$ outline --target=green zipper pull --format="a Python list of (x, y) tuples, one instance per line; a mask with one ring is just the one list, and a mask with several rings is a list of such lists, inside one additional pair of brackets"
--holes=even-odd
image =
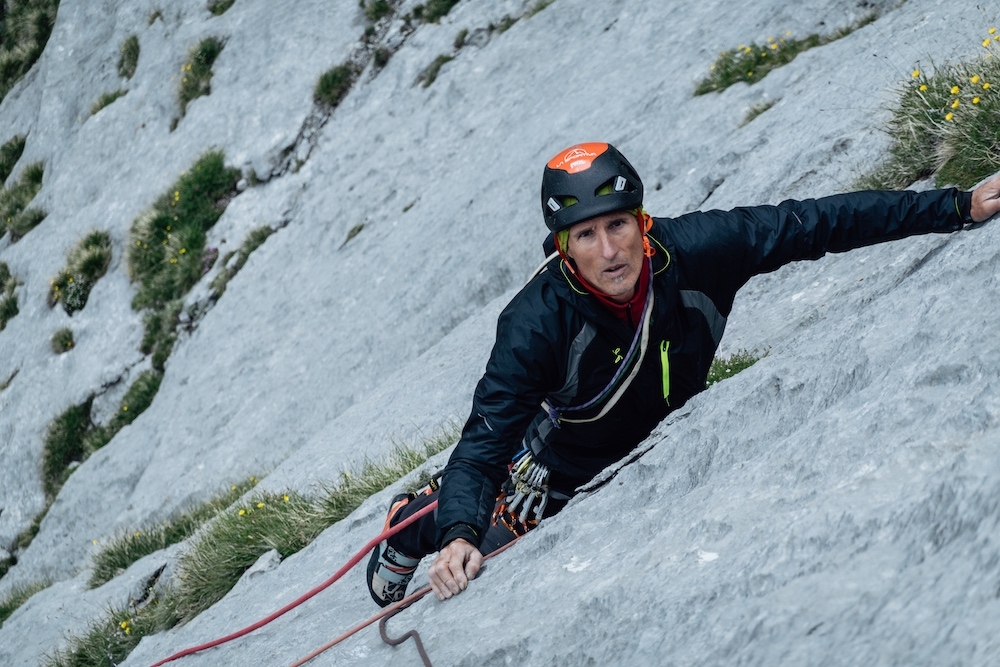
[(669, 348), (669, 341), (663, 340), (660, 345), (660, 353), (662, 373), (662, 382), (663, 396), (668, 406), (669, 404), (669, 397), (670, 385), (668, 352)]

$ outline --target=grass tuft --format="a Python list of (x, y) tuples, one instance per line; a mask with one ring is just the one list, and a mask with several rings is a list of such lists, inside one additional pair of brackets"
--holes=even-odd
[(106, 428), (110, 431), (112, 435), (131, 423), (150, 406), (160, 386), (162, 379), (162, 373), (152, 370), (148, 370), (139, 374), (122, 399), (118, 412), (110, 421)]
[(187, 62), (181, 66), (181, 79), (178, 91), (178, 97), (181, 117), (185, 115), (187, 105), (196, 98), (211, 94), (212, 67), (224, 48), (224, 42), (215, 37), (208, 37), (199, 42), (189, 53)]
[(154, 369), (163, 372), (165, 363), (170, 354), (177, 339), (177, 328), (183, 306), (183, 301), (179, 299), (170, 302), (159, 308), (147, 312), (144, 316), (144, 335), (140, 345), (140, 352), (152, 355), (151, 364)]
[(694, 95), (702, 95), (712, 92), (720, 92), (738, 82), (755, 83), (761, 80), (771, 71), (790, 62), (801, 53), (810, 49), (827, 44), (842, 38), (872, 22), (878, 17), (873, 13), (848, 26), (840, 28), (830, 35), (824, 36), (813, 34), (801, 39), (791, 39), (791, 32), (786, 32), (783, 38), (768, 37), (764, 44), (752, 43), (721, 52), (713, 65), (708, 76), (696, 85)]
[(20, 284), (16, 277), (11, 273), (7, 264), (0, 261), (0, 332), (4, 329), (8, 321), (14, 317), (19, 313), (17, 298), (15, 291)]
[(552, 4), (556, 0), (538, 0), (527, 12), (524, 16), (525, 18), (529, 18), (537, 14), (545, 9)]
[(216, 298), (222, 297), (228, 283), (243, 267), (251, 254), (264, 243), (269, 236), (274, 233), (274, 229), (266, 225), (255, 228), (251, 231), (233, 256), (228, 256), (224, 262), (225, 266), (213, 280), (211, 286)]
[(205, 154), (147, 211), (134, 221), (131, 229), (127, 264), (131, 280), (139, 286), (132, 305), (137, 310), (145, 308), (161, 310), (170, 302), (182, 298), (204, 274), (204, 258), (206, 235), (222, 214), (229, 202), (236, 194), (236, 184), (242, 175), (239, 169), (225, 167), (223, 152), (212, 151)]
[(17, 182), (9, 187), (0, 189), (0, 235), (9, 230), (11, 234), (11, 241), (16, 242), (41, 221), (45, 217), (45, 213), (39, 209), (28, 209), (29, 205), (41, 188), (44, 172), (43, 162), (37, 162), (28, 165), (23, 169)]
[(374, 23), (387, 16), (392, 13), (392, 7), (387, 0), (359, 0), (359, 3), (364, 11), (365, 16), (368, 21)]
[(6, 0), (3, 4), (4, 11), (0, 13), (0, 102), (13, 86), (26, 74), (41, 55), (50, 36), (55, 22), (59, 0)]
[(706, 388), (711, 386), (716, 383), (728, 378), (754, 365), (763, 355), (758, 354), (754, 351), (740, 350), (724, 358), (716, 356), (711, 365), (706, 383)]
[(112, 251), (110, 235), (106, 231), (94, 230), (82, 238), (70, 251), (67, 256), (67, 266), (51, 281), (47, 301), (50, 308), (60, 302), (68, 316), (84, 308), (93, 287), (100, 278), (104, 276), (111, 261)]
[(983, 55), (967, 61), (943, 65), (928, 74), (915, 67), (908, 82), (901, 86), (898, 99), (886, 129), (891, 141), (887, 158), (870, 173), (859, 179), (855, 187), (863, 189), (897, 189), (933, 175), (938, 186), (952, 185), (968, 189), (1000, 169), (1000, 41), (997, 33), (988, 33), (978, 47)]
[(35, 594), (49, 587), (50, 584), (46, 582), (37, 582), (31, 584), (14, 586), (4, 598), (0, 599), (0, 627), (2, 627), (4, 622), (19, 608), (29, 599)]
[(749, 109), (741, 124), (741, 127), (747, 125), (757, 117), (773, 107), (779, 100), (775, 99), (753, 105)]
[(74, 338), (72, 330), (68, 328), (61, 328), (54, 333), (51, 339), (51, 347), (54, 353), (58, 354), (62, 354), (73, 348), (74, 344)]
[(44, 440), (43, 461), (43, 485), (46, 495), (51, 499), (56, 496), (69, 475), (71, 464), (82, 463), (85, 457), (84, 437), (93, 426), (90, 415), (93, 396), (90, 396), (84, 403), (70, 407), (50, 423)]
[(321, 75), (314, 90), (314, 101), (318, 104), (332, 109), (337, 107), (351, 89), (359, 72), (354, 64), (350, 62), (345, 62), (330, 69)]
[(23, 152), (26, 142), (26, 137), (23, 135), (16, 135), (4, 143), (0, 148), (0, 187), (6, 182)]
[(120, 76), (126, 79), (131, 79), (135, 74), (140, 53), (140, 48), (138, 36), (134, 34), (128, 37), (123, 43), (120, 48), (120, 58), (118, 64), (118, 71)]
[(207, 7), (212, 14), (218, 16), (223, 14), (232, 7), (236, 0), (211, 0)]
[[(436, 23), (451, 11), (451, 9), (461, 0), (429, 0), (428, 2), (413, 8), (414, 16), (428, 22)], [(421, 8), (418, 16), (418, 12), (417, 7)]]
[(258, 558), (271, 549), (276, 549), (284, 559), (307, 545), (326, 528), (346, 517), (369, 497), (418, 467), (430, 456), (453, 444), (458, 434), (457, 429), (450, 429), (416, 447), (398, 446), (386, 461), (366, 463), (359, 474), (343, 473), (338, 483), (324, 488), (318, 498), (310, 500), (295, 494), (263, 494), (255, 496), (246, 503), (225, 512), (204, 531), (178, 564), (179, 574), (174, 606), (181, 621), (186, 622), (223, 597)]
[(454, 59), (454, 55), (445, 54), (441, 54), (426, 68), (418, 75), (416, 82), (421, 83), (424, 88), (429, 87), (436, 79), (442, 67), (446, 64)]
[(102, 94), (92, 105), (91, 110), (91, 115), (94, 115), (126, 94), (128, 91), (124, 89), (119, 89), (112, 92)]
[(96, 588), (117, 576), (138, 560), (150, 554), (182, 541), (193, 535), (198, 528), (230, 506), (256, 485), (256, 477), (231, 486), (225, 491), (208, 500), (193, 507), (189, 510), (160, 523), (121, 533), (110, 540), (93, 558), (93, 570), (88, 584), (89, 588)]

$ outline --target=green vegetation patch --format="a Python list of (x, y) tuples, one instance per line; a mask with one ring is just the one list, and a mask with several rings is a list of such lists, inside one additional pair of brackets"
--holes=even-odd
[(112, 667), (121, 663), (135, 649), (142, 637), (172, 627), (163, 623), (158, 613), (158, 605), (155, 604), (141, 609), (131, 605), (109, 609), (105, 618), (94, 622), (83, 636), (74, 637), (69, 647), (48, 658), (43, 664), (47, 667)]
[(199, 504), (187, 511), (158, 524), (142, 527), (136, 530), (122, 533), (111, 539), (93, 558), (93, 570), (88, 584), (90, 588), (95, 588), (118, 576), (134, 563), (145, 556), (187, 539), (200, 527), (230, 506), (251, 489), (258, 481), (252, 476), (249, 480), (233, 485), (224, 492), (203, 503)]
[(23, 152), (26, 142), (26, 137), (23, 135), (16, 135), (4, 143), (0, 148), (0, 187), (6, 182)]
[(73, 348), (74, 344), (74, 336), (72, 330), (68, 328), (61, 328), (54, 333), (51, 339), (51, 347), (54, 353), (59, 354), (63, 354)]
[(223, 14), (232, 7), (236, 0), (212, 0), (207, 7), (212, 14), (217, 16)]
[(351, 62), (345, 62), (330, 69), (321, 75), (314, 90), (314, 100), (317, 104), (335, 109), (351, 89), (359, 73), (356, 65)]
[(224, 42), (215, 37), (207, 37), (190, 50), (187, 62), (181, 66), (181, 79), (178, 91), (178, 97), (181, 117), (185, 115), (187, 105), (194, 99), (211, 93), (211, 79), (213, 74), (212, 67), (224, 48)]
[(95, 424), (90, 417), (94, 396), (89, 397), (84, 403), (71, 407), (50, 424), (45, 438), (43, 458), (43, 484), (50, 499), (55, 497), (69, 475), (74, 464), (82, 463), (91, 455), (109, 442), (120, 430), (133, 421), (150, 406), (159, 388), (163, 376), (159, 371), (149, 370), (139, 374), (124, 396), (116, 413), (106, 425)]
[(721, 52), (714, 64), (710, 66), (710, 74), (697, 85), (693, 94), (702, 95), (713, 91), (719, 92), (740, 81), (752, 84), (762, 79), (771, 71), (790, 62), (802, 52), (838, 40), (872, 22), (877, 18), (877, 14), (870, 14), (850, 26), (842, 28), (827, 36), (813, 34), (801, 39), (792, 39), (790, 30), (781, 38), (768, 37), (764, 44), (752, 43)]
[(131, 228), (127, 261), (130, 278), (139, 287), (132, 304), (136, 310), (147, 308), (162, 310), (170, 302), (182, 298), (206, 272), (203, 260), (207, 232), (212, 228), (236, 193), (236, 184), (241, 177), (240, 169), (226, 167), (222, 151), (212, 151), (205, 154), (147, 211), (135, 220)]
[(123, 89), (119, 89), (114, 91), (102, 94), (92, 105), (91, 110), (91, 115), (94, 115), (126, 94), (127, 90)]
[(269, 236), (274, 233), (274, 229), (267, 225), (254, 228), (247, 236), (238, 250), (224, 258), (224, 267), (212, 282), (211, 287), (216, 298), (222, 297), (228, 283), (243, 267), (251, 254), (264, 243)]
[(59, 4), (59, 0), (5, 0), (0, 11), (0, 102), (13, 86), (27, 73), (43, 52), (54, 25)]
[(120, 76), (126, 79), (131, 79), (136, 72), (140, 51), (138, 36), (134, 34), (126, 38), (120, 48), (120, 57), (117, 67)]
[(20, 607), (35, 594), (49, 587), (50, 584), (46, 582), (38, 582), (30, 584), (14, 586), (4, 598), (0, 599), (0, 627), (2, 627), (4, 622)]
[(388, 0), (359, 0), (359, 5), (363, 10), (366, 18), (373, 23), (376, 22), (392, 13), (392, 7)]
[(417, 76), (416, 82), (421, 83), (423, 87), (427, 88), (435, 81), (442, 67), (446, 64), (454, 59), (454, 56), (449, 54), (441, 54), (426, 68)]
[(1000, 169), (1000, 35), (992, 27), (978, 47), (982, 54), (968, 61), (945, 65), (928, 74), (918, 68), (914, 69), (909, 80), (902, 86), (886, 130), (891, 140), (888, 157), (868, 175), (860, 179), (856, 187), (872, 189), (897, 189), (933, 175), (938, 186), (953, 185), (968, 189)]
[(275, 549), (285, 558), (306, 546), (326, 528), (346, 517), (366, 499), (421, 465), (429, 457), (454, 443), (456, 432), (449, 431), (415, 448), (398, 446), (387, 461), (366, 463), (357, 475), (344, 472), (339, 483), (323, 490), (317, 499), (307, 499), (296, 494), (259, 494), (238, 507), (230, 508), (209, 525), (178, 563), (179, 576), (172, 605), (182, 622), (186, 622), (222, 598), (257, 559), (271, 549)]
[(166, 361), (171, 353), (178, 336), (177, 331), (183, 306), (183, 301), (179, 299), (167, 303), (163, 307), (149, 311), (144, 316), (144, 335), (140, 345), (140, 350), (143, 354), (152, 355), (151, 363), (154, 369), (162, 372)]
[(84, 308), (93, 287), (99, 279), (105, 275), (112, 257), (112, 246), (110, 236), (106, 231), (94, 230), (82, 238), (70, 251), (67, 256), (67, 266), (51, 281), (47, 301), (50, 308), (60, 302), (68, 316)]
[(713, 361), (710, 368), (706, 383), (706, 388), (711, 386), (716, 383), (728, 378), (754, 365), (763, 355), (758, 354), (754, 351), (741, 350), (726, 357), (716, 357)]
[(413, 17), (419, 20), (436, 23), (443, 17), (448, 14), (451, 10), (461, 0), (429, 0), (428, 2), (414, 6), (412, 10)]
[(775, 99), (757, 104), (751, 106), (743, 120), (741, 126), (747, 125), (753, 120), (774, 106), (779, 100)]
[(45, 211), (28, 207), (41, 188), (44, 174), (44, 166), (42, 162), (37, 162), (26, 166), (21, 173), (19, 180), (11, 186), (0, 190), (0, 236), (6, 231), (11, 231), (11, 241), (16, 242), (45, 218)]
[(16, 277), (11, 273), (8, 265), (4, 262), (0, 262), (0, 332), (4, 329), (8, 321), (14, 317), (19, 313), (17, 298), (15, 291), (20, 284)]
[(82, 463), (85, 457), (84, 439), (87, 433), (93, 426), (90, 415), (93, 398), (91, 395), (84, 403), (70, 407), (50, 423), (44, 440), (43, 461), (43, 488), (50, 499), (55, 497), (70, 474), (71, 465)]

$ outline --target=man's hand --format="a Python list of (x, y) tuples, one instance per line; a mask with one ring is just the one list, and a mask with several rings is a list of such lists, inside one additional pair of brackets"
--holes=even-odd
[(454, 540), (441, 549), (437, 558), (429, 570), (429, 578), (433, 591), (439, 600), (445, 600), (459, 593), (467, 588), (469, 581), (475, 578), (483, 564), (483, 558), (478, 549), (466, 540), (460, 538)]
[(985, 221), (1000, 211), (1000, 175), (997, 175), (976, 188), (972, 193), (972, 202), (970, 210), (970, 216), (974, 222), (981, 222)]

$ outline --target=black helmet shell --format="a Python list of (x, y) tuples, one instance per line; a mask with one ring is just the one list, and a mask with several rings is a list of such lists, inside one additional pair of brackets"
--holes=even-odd
[(641, 208), (643, 197), (643, 185), (636, 171), (620, 152), (613, 146), (606, 143), (591, 142), (574, 145), (560, 152), (548, 162), (544, 170), (541, 191), (541, 200), (544, 219), (549, 230), (555, 232), (565, 229), (581, 221), (610, 212)]

